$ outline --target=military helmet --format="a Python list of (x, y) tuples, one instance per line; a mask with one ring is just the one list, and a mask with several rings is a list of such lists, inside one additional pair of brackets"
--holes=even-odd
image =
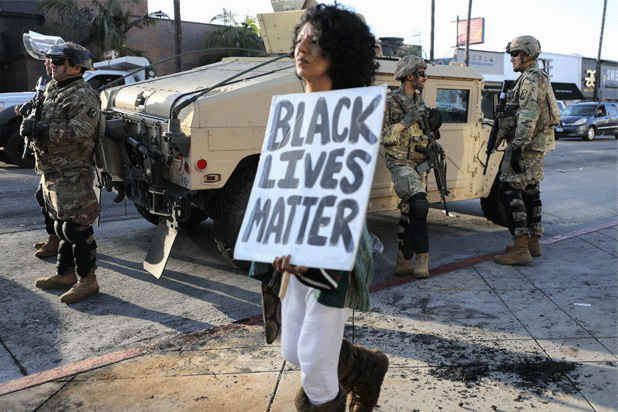
[(400, 80), (411, 74), (415, 73), (420, 69), (427, 69), (427, 63), (421, 57), (414, 55), (409, 55), (402, 58), (397, 62), (395, 71), (394, 76), (396, 80)]
[(92, 54), (84, 47), (78, 44), (71, 42), (67, 42), (61, 44), (55, 45), (48, 50), (45, 56), (58, 56), (67, 58), (76, 66), (88, 69), (92, 69)]
[(521, 52), (525, 54), (530, 56), (535, 59), (540, 55), (541, 51), (541, 47), (540, 43), (537, 39), (532, 36), (526, 35), (517, 37), (508, 43), (506, 47), (506, 53), (511, 54), (515, 52)]

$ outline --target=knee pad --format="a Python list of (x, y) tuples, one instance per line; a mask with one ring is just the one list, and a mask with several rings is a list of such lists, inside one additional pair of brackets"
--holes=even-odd
[(39, 188), (35, 193), (35, 198), (37, 202), (41, 208), (46, 208), (43, 193), (41, 187), (39, 187)]
[(425, 220), (428, 214), (430, 204), (427, 200), (427, 194), (423, 193), (418, 193), (410, 198), (409, 202), (409, 214), (411, 219), (420, 220)]
[(94, 233), (92, 226), (88, 226), (85, 230), (78, 230), (83, 227), (72, 222), (63, 222), (63, 233), (67, 241), (73, 244), (88, 244), (88, 239), (92, 237)]
[(516, 198), (521, 198), (521, 192), (515, 189), (507, 183), (502, 182), (499, 188), (499, 198), (502, 204), (507, 207), (511, 204), (512, 200)]

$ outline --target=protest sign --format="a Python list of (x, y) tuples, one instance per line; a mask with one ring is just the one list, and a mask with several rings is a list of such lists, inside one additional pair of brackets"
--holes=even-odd
[(324, 92), (274, 96), (256, 177), (234, 251), (234, 259), (264, 262), (272, 262), (275, 257), (290, 255), (292, 264), (325, 269), (352, 270), (361, 232), (363, 227), (380, 144), (380, 134), (385, 107), (386, 85)]

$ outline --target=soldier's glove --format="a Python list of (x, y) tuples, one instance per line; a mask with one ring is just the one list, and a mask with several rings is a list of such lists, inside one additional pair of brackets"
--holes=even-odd
[(519, 147), (517, 147), (513, 149), (510, 161), (511, 166), (514, 172), (518, 174), (522, 173), (522, 170), (520, 165), (520, 161), (522, 153), (522, 149)]
[(423, 110), (411, 110), (413, 111), (408, 111), (404, 116), (400, 122), (405, 128), (409, 128), (420, 120), (423, 113)]
[(33, 103), (32, 101), (28, 101), (20, 106), (16, 106), (15, 109), (16, 114), (25, 117), (29, 116), (31, 112), (33, 107)]
[(36, 138), (42, 136), (49, 129), (49, 125), (41, 121), (37, 121), (32, 119), (25, 118), (22, 122), (20, 129), (21, 136), (25, 137), (29, 137)]

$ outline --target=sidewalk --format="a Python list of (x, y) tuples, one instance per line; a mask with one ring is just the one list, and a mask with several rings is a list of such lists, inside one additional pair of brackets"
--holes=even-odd
[[(376, 411), (426, 412), (443, 411), (531, 411), (548, 412), (617, 411), (618, 336), (617, 330), (617, 231), (615, 224), (547, 239), (543, 243), (543, 255), (527, 266), (507, 267), (492, 263), (494, 253), (432, 270), (430, 279), (417, 281), (408, 277), (372, 286), (372, 312), (355, 314), (346, 327), (346, 336), (363, 345), (381, 350), (389, 356), (390, 363)], [(287, 363), (283, 368), (278, 339), (273, 345), (265, 345), (260, 315), (230, 324), (180, 336), (168, 341), (86, 360), (0, 384), (0, 411), (257, 411), (294, 411), (293, 398), (300, 384), (299, 370)]]

